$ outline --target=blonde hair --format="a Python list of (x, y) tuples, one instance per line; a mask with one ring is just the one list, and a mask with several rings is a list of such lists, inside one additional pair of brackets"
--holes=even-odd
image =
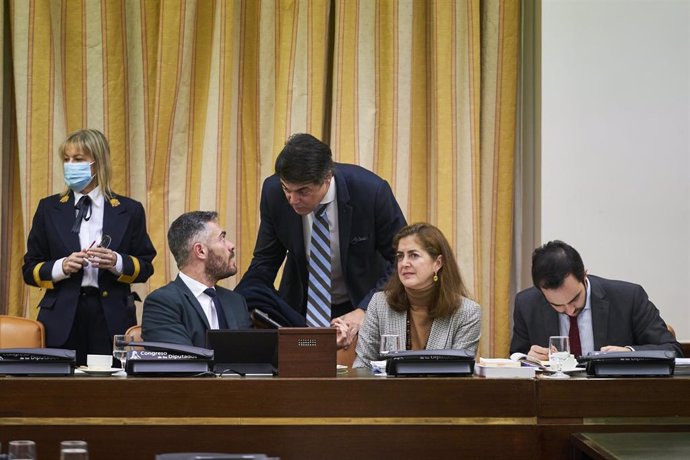
[(114, 198), (114, 194), (111, 188), (110, 182), (112, 174), (112, 170), (109, 144), (105, 136), (99, 131), (95, 129), (80, 129), (69, 134), (59, 147), (59, 153), (61, 160), (64, 158), (64, 153), (67, 147), (71, 146), (80, 151), (90, 153), (93, 158), (95, 163), (96, 175), (102, 193), (107, 200)]

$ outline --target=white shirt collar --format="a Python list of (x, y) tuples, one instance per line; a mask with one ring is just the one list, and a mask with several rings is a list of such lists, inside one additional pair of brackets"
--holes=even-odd
[(586, 301), (583, 310), (591, 310), (591, 284), (586, 276), (585, 277), (586, 297)]
[[(104, 197), (100, 189), (100, 186), (97, 186), (87, 194), (92, 200), (92, 206), (99, 207), (103, 205), (104, 201)], [(84, 193), (74, 191), (75, 205), (82, 196), (86, 195)]]
[(330, 203), (336, 199), (336, 185), (335, 178), (334, 175), (331, 179), (327, 192), (322, 199), (320, 203), (321, 204), (325, 204)]
[(180, 277), (187, 286), (197, 298), (202, 294), (204, 294), (204, 291), (209, 288), (204, 284), (194, 279), (180, 271), (179, 274)]

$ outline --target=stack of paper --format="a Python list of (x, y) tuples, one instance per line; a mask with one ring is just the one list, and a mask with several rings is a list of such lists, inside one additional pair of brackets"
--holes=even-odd
[(475, 374), (479, 376), (490, 378), (526, 378), (530, 379), (535, 377), (536, 367), (528, 366), (521, 366), (520, 362), (509, 359), (491, 358), (480, 358), (478, 363), (475, 367)]

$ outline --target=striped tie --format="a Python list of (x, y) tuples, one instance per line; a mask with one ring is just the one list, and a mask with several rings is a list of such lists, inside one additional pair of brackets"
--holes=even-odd
[(315, 213), (312, 228), (309, 264), (309, 275), (307, 313), (307, 325), (311, 327), (329, 327), (331, 317), (331, 261), (330, 234), (326, 211), (327, 204), (323, 204)]

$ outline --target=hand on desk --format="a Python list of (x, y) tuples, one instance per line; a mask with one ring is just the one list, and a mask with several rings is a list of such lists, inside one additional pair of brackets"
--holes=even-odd
[(616, 346), (605, 346), (601, 348), (602, 353), (603, 352), (628, 352), (632, 351), (630, 349), (626, 347)]
[[(536, 358), (542, 361), (549, 361), (548, 348), (537, 346), (539, 345), (532, 345), (528, 354), (528, 355)], [(601, 352), (627, 352), (631, 351), (630, 348), (618, 346), (605, 346), (600, 349)]]
[(364, 310), (358, 308), (331, 321), (331, 326), (337, 328), (337, 347), (346, 349), (350, 346), (357, 335), (365, 316)]

